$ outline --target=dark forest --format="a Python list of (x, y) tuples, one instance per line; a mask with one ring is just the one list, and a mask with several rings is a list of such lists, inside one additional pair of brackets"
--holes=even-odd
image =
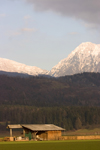
[[(28, 78), (20, 77), (12, 77), (5, 75), (0, 75), (0, 122), (12, 123), (14, 124), (18, 123), (23, 124), (27, 123), (28, 124), (35, 124), (39, 123), (40, 124), (49, 123), (53, 124), (66, 128), (66, 130), (78, 129), (87, 126), (96, 125), (100, 125), (100, 73), (81, 73), (83, 74), (78, 74), (71, 76), (67, 76), (58, 78), (44, 77), (26, 77)], [(5, 128), (1, 123), (0, 125), (0, 129), (5, 129)]]

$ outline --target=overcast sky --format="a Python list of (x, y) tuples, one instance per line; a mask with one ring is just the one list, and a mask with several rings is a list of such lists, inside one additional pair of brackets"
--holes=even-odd
[(100, 0), (44, 0), (0, 0), (0, 57), (5, 58), (12, 60), (32, 66), (36, 66), (42, 69), (50, 70), (54, 66), (62, 59), (66, 58), (73, 50), (83, 42), (90, 42), (100, 44)]

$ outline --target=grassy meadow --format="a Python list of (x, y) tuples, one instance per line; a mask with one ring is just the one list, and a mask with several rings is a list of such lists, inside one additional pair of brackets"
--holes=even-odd
[(82, 136), (91, 135), (100, 135), (100, 126), (99, 128), (95, 128), (91, 129), (92, 128), (88, 129), (81, 129), (73, 131), (68, 131), (62, 134), (65, 135), (69, 136), (69, 135), (73, 136), (73, 135), (77, 136), (81, 135), (80, 136), (84, 135)]
[(0, 150), (28, 150), (26, 149), (31, 150), (31, 149), (38, 150), (67, 150), (65, 149), (72, 150), (99, 150), (100, 148), (100, 140), (89, 140), (85, 141), (48, 141), (32, 142), (0, 142)]

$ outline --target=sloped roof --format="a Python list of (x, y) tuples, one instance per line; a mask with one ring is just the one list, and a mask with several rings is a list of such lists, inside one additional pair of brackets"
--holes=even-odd
[(16, 125), (8, 125), (7, 128), (14, 129), (21, 128), (23, 127), (19, 124), (14, 124)]
[(23, 127), (29, 129), (33, 131), (64, 131), (65, 129), (52, 124), (32, 124), (26, 125), (28, 124), (22, 124), (24, 125), (20, 125)]
[(12, 129), (22, 128), (26, 128), (33, 131), (64, 131), (65, 129), (57, 126), (53, 124), (15, 124), (13, 125), (8, 125), (7, 128)]

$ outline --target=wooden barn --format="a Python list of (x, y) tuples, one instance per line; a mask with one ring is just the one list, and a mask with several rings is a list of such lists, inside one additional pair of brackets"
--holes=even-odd
[(36, 140), (59, 140), (60, 136), (61, 138), (62, 132), (62, 131), (66, 130), (62, 128), (52, 124), (23, 124), (21, 125), (9, 125), (6, 127), (10, 129), (10, 137), (12, 137), (12, 129), (18, 128), (22, 128), (23, 130), (23, 137), (28, 137), (30, 141), (31, 139)]

